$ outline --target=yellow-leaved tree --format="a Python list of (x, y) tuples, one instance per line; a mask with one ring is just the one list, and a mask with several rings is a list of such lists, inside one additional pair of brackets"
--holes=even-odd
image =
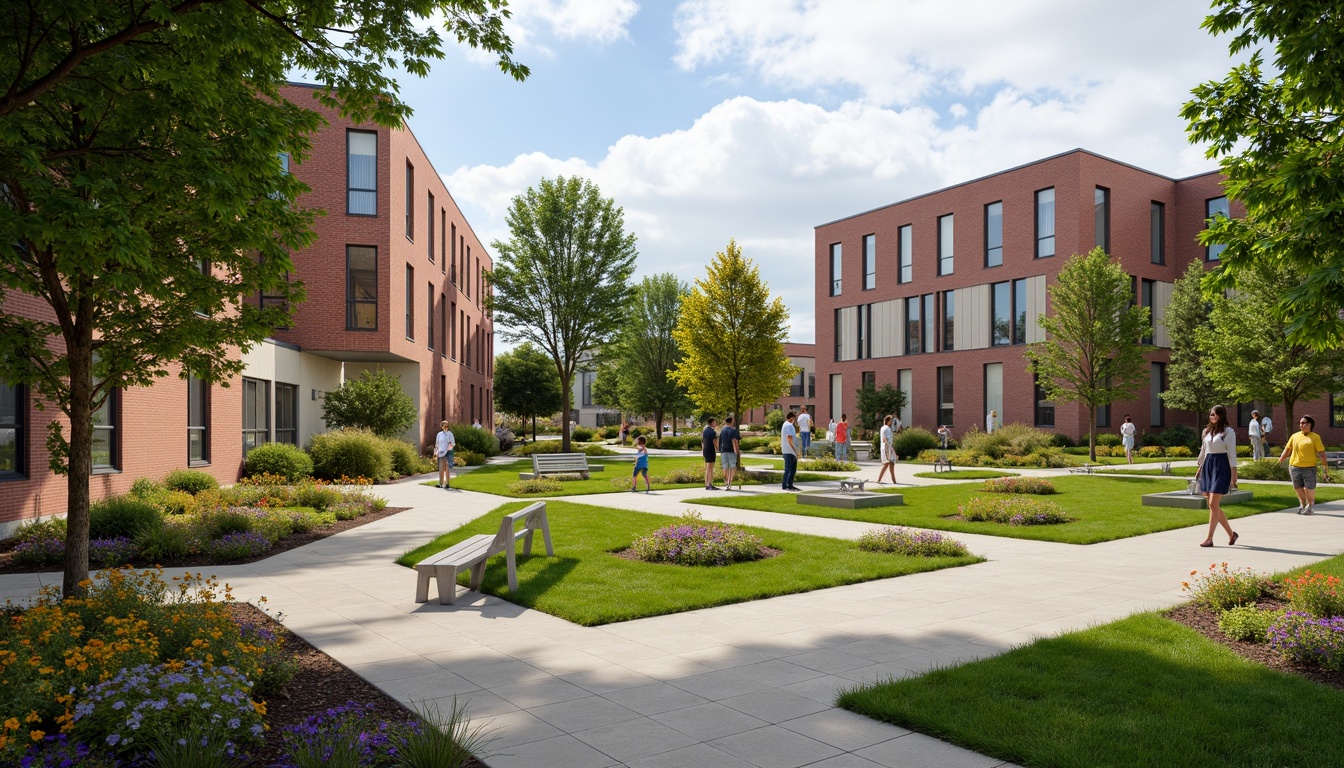
[(741, 412), (775, 401), (787, 388), (800, 369), (790, 363), (784, 348), (789, 313), (779, 297), (772, 298), (753, 261), (744, 258), (740, 247), (731, 239), (725, 251), (716, 254), (703, 279), (697, 279), (691, 291), (683, 300), (679, 320), (673, 334), (683, 354), (672, 373), (675, 380), (687, 389), (689, 397), (702, 411), (732, 414), (740, 421)]

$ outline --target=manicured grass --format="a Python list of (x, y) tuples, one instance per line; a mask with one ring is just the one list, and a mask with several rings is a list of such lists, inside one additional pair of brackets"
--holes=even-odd
[(914, 474), (915, 477), (945, 480), (976, 480), (1016, 476), (1020, 473), (985, 469), (961, 469), (956, 470), (937, 472), (919, 472)]
[(1099, 627), (1033, 643), (1000, 656), (906, 680), (866, 686), (843, 693), (837, 703), (842, 707), (1020, 765), (1060, 768), (1090, 768), (1144, 766), (1327, 766), (1344, 762), (1344, 729), (1338, 728), (1338, 713), (1344, 710), (1344, 692), (1252, 663), (1197, 633), (1151, 612)]
[[(978, 482), (894, 489), (904, 495), (904, 506), (850, 510), (798, 504), (790, 494), (695, 498), (687, 503), (752, 509), (790, 514), (823, 517), (1076, 544), (1089, 544), (1207, 523), (1208, 511), (1141, 506), (1142, 494), (1182, 489), (1185, 482), (1144, 478), (1071, 476), (1050, 478), (1059, 493), (1040, 497), (1055, 503), (1076, 520), (1062, 525), (1018, 526), (985, 522), (968, 522), (945, 517), (956, 513), (958, 506), (974, 496), (985, 494)], [(1296, 497), (1288, 486), (1255, 485), (1253, 502), (1224, 507), (1230, 519), (1298, 506)], [(1318, 491), (1318, 500), (1325, 501), (1344, 498), (1344, 490), (1331, 488)]]
[[(518, 592), (507, 591), (505, 558), (497, 556), (489, 561), (482, 587), (489, 594), (587, 626), (746, 601), (980, 562), (981, 557), (923, 558), (861, 551), (853, 541), (749, 528), (767, 546), (782, 551), (777, 557), (719, 567), (690, 567), (626, 560), (611, 553), (627, 548), (634, 540), (674, 521), (668, 516), (562, 502), (547, 502), (547, 513), (556, 556), (548, 559), (540, 542), (534, 542), (533, 556), (518, 558)], [(507, 504), (406, 554), (396, 562), (408, 566), (472, 535), (497, 532), (502, 515), (522, 509), (524, 502)], [(460, 583), (466, 585), (468, 574), (461, 574)]]

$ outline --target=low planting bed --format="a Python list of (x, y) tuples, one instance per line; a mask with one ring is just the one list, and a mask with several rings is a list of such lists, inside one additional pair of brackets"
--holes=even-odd
[[(623, 492), (629, 492), (634, 456), (617, 459), (590, 459), (588, 463), (607, 465), (607, 470), (584, 479), (577, 476), (550, 476), (538, 481), (519, 481), (518, 475), (520, 464), (490, 464), (460, 475), (454, 474), (451, 483), (455, 488), (515, 498), (539, 498)], [(649, 460), (650, 481), (654, 490), (669, 490), (704, 485), (704, 462), (700, 457), (674, 456), (651, 456)], [(761, 466), (749, 464), (738, 470), (734, 485), (740, 480), (745, 485), (762, 482), (760, 478), (751, 475), (763, 475), (766, 482), (771, 482), (771, 473), (761, 473)], [(832, 479), (826, 476), (799, 473), (798, 482)], [(716, 460), (715, 483), (722, 484), (724, 479), (723, 471)], [(641, 475), (638, 486), (640, 491), (644, 491), (644, 481)], [(437, 485), (437, 479), (422, 484)]]
[(913, 476), (927, 479), (950, 480), (974, 480), (1017, 476), (1017, 473), (986, 469), (956, 469), (951, 471), (941, 472), (916, 472)]
[[(758, 538), (770, 557), (710, 567), (679, 567), (616, 555), (630, 549), (636, 541), (670, 524), (666, 516), (563, 502), (548, 502), (547, 510), (556, 556), (535, 555), (517, 558), (518, 590), (508, 591), (503, 557), (489, 561), (482, 586), (483, 592), (584, 625), (594, 625), (703, 608), (980, 562), (976, 556), (916, 557), (864, 551), (851, 541), (747, 527), (739, 529)], [(495, 532), (501, 515), (522, 509), (523, 503), (509, 503), (408, 553), (397, 561), (409, 567), (423, 558), (476, 534)], [(465, 585), (467, 574), (458, 581)]]

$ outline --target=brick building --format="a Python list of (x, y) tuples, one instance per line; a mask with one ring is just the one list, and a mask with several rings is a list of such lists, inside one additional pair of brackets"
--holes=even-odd
[[(282, 91), (287, 99), (322, 112), (328, 123), (314, 138), (306, 162), (288, 168), (311, 188), (300, 204), (326, 211), (314, 222), (315, 245), (294, 255), (295, 277), (306, 285), (308, 300), (297, 307), (291, 327), (275, 331), (273, 338), (241, 352), (247, 368), (226, 387), (170, 376), (149, 387), (118, 391), (95, 420), (95, 467), (90, 490), (94, 500), (125, 492), (138, 477), (159, 478), (173, 468), (198, 467), (226, 483), (238, 478), (246, 449), (271, 440), (302, 445), (326, 427), (321, 418), (321, 396), (367, 369), (379, 366), (399, 377), (420, 415), (403, 437), (420, 446), (432, 440), (439, 421), (492, 421), (493, 326), (481, 303), (491, 259), (410, 131), (354, 124), (315, 103), (309, 86), (291, 85)], [(26, 389), (0, 381), (0, 538), (23, 521), (66, 512), (66, 482), (48, 470), (47, 423), (60, 414), (53, 405), (39, 411)], [(44, 313), (46, 305), (26, 296), (8, 295), (4, 304), (6, 312)]]
[[(1192, 261), (1216, 262), (1219, 247), (1205, 248), (1195, 239), (1211, 215), (1243, 215), (1235, 200), (1230, 207), (1216, 172), (1176, 180), (1079, 149), (818, 226), (815, 230), (818, 419), (854, 409), (855, 391), (866, 381), (894, 384), (910, 398), (901, 421), (930, 428), (949, 423), (957, 435), (973, 427), (983, 429), (988, 411), (997, 410), (1000, 423), (1027, 423), (1076, 438), (1087, 435), (1086, 407), (1047, 401), (1036, 386), (1023, 354), (1025, 344), (1046, 340), (1038, 319), (1047, 306), (1047, 292), (1068, 256), (1102, 246), (1134, 277), (1136, 297), (1152, 310), (1154, 352), (1149, 355), (1149, 386), (1142, 397), (1101, 409), (1097, 417), (1099, 431), (1115, 431), (1128, 413), (1143, 432), (1156, 432), (1175, 423), (1191, 423), (1191, 414), (1166, 408), (1158, 395), (1165, 389), (1170, 341), (1161, 321), (1174, 284)], [(1296, 410), (1314, 414), (1327, 442), (1344, 442), (1344, 420), (1330, 418), (1331, 403), (1316, 402)], [(1244, 436), (1250, 405), (1230, 412)], [(1286, 427), (1276, 418), (1275, 433), (1282, 439)]]

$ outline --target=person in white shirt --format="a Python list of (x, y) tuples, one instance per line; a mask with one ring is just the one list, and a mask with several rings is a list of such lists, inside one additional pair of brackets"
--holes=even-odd
[(882, 484), (884, 475), (890, 470), (891, 482), (896, 484), (894, 466), (897, 459), (893, 443), (892, 416), (888, 415), (884, 419), (884, 424), (880, 432), (880, 451), (882, 465), (877, 482)]
[(834, 443), (835, 441), (835, 433), (837, 428), (837, 424), (833, 416), (832, 416), (828, 424), (827, 439)]
[(1267, 457), (1271, 449), (1271, 434), (1273, 426), (1272, 418), (1267, 414), (1261, 419), (1261, 427), (1262, 449), (1265, 456)]
[(811, 441), (811, 428), (812, 420), (807, 410), (807, 406), (800, 407), (800, 412), (796, 419), (801, 445), (801, 454), (804, 458), (808, 455)]
[(1253, 410), (1248, 425), (1248, 432), (1249, 438), (1252, 448), (1252, 459), (1256, 461), (1266, 458), (1263, 443), (1263, 438), (1261, 432), (1261, 422), (1258, 410)]
[(986, 433), (993, 433), (997, 425), (998, 418), (996, 410), (991, 410), (986, 417)]
[(439, 488), (450, 489), (451, 470), (454, 460), (455, 438), (449, 427), (449, 421), (441, 421), (441, 429), (436, 438), (435, 454), (438, 460), (439, 472)]
[(801, 447), (797, 441), (795, 424), (796, 416), (791, 410), (786, 416), (786, 420), (781, 429), (781, 450), (784, 460), (784, 468), (782, 482), (782, 490), (795, 491), (800, 490), (792, 484), (797, 470), (798, 453)]
[(1120, 430), (1125, 453), (1128, 463), (1134, 464), (1133, 453), (1135, 444), (1136, 426), (1132, 421), (1130, 416), (1126, 414)]
[(1221, 508), (1221, 497), (1237, 486), (1236, 431), (1229, 425), (1225, 406), (1217, 405), (1212, 408), (1208, 415), (1209, 422), (1202, 435), (1202, 447), (1200, 452), (1197, 488), (1207, 498), (1210, 515), (1207, 538), (1200, 547), (1212, 547), (1214, 534), (1220, 524), (1229, 536), (1229, 546), (1234, 545), (1239, 537), (1232, 529), (1226, 515)]

